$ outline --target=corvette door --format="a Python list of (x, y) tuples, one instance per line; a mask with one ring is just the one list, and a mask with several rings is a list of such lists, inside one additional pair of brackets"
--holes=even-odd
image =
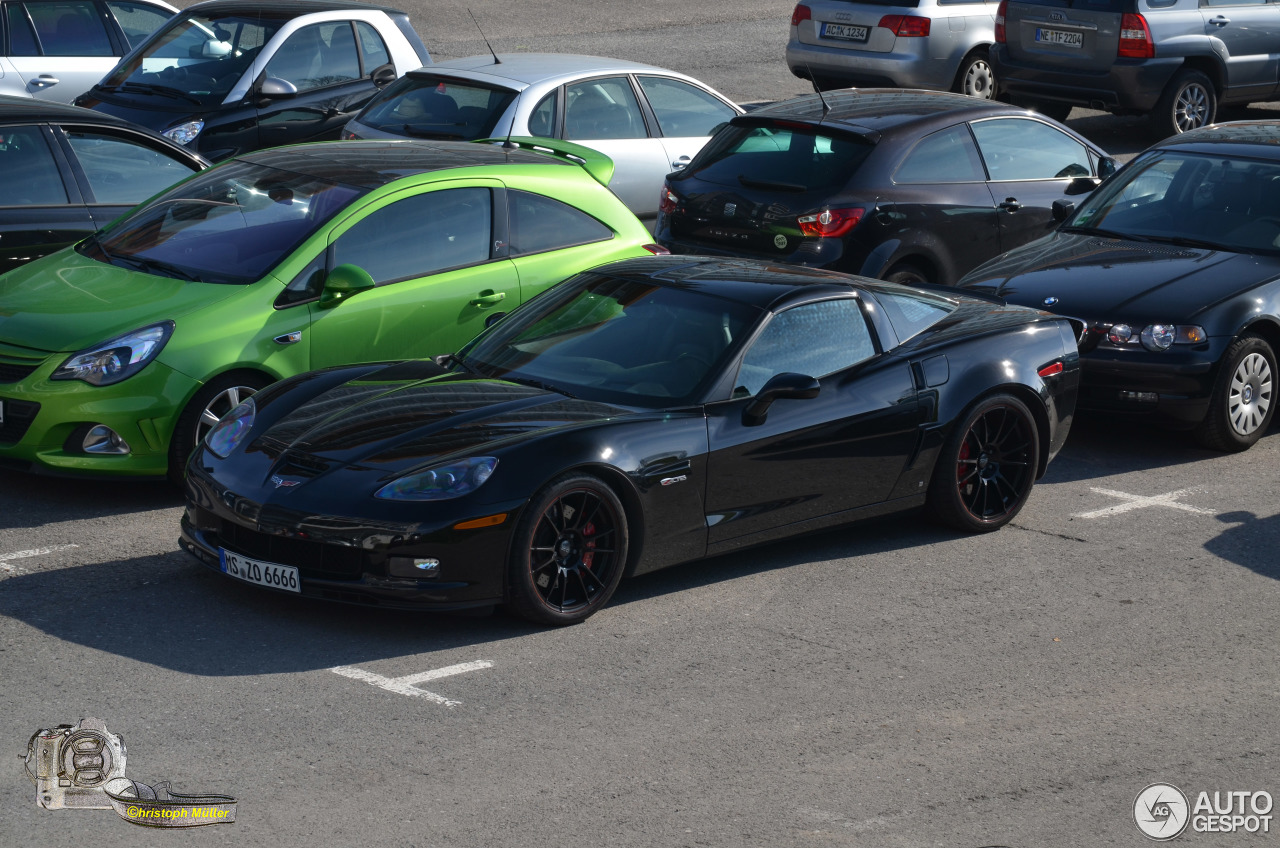
[(332, 241), (326, 262), (330, 271), (340, 265), (354, 265), (370, 274), (375, 287), (348, 296), (336, 305), (326, 308), (324, 299), (311, 304), (311, 363), (314, 368), (350, 363), (423, 357), (456, 351), (484, 328), (488, 315), (507, 299), (518, 300), (519, 282), (511, 260), (494, 257), (493, 218), (493, 186), (475, 180), (407, 194), (373, 212), (355, 214), (356, 220)]
[[(855, 298), (842, 298), (796, 306), (773, 317), (742, 358), (733, 399), (708, 406), (710, 450), (706, 504), (709, 544), (714, 545), (886, 500), (915, 444), (918, 413), (916, 391), (907, 363), (878, 356), (869, 327)], [(744, 413), (769, 378), (786, 371), (819, 378), (821, 388), (816, 398), (775, 400), (762, 424), (750, 424)]]

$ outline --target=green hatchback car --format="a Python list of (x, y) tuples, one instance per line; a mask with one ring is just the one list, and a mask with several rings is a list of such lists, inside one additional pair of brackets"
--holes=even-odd
[(660, 251), (645, 228), (606, 187), (613, 163), (601, 154), (564, 142), (516, 138), (504, 145), (403, 140), (320, 143), (255, 152), (202, 172), (149, 200), (84, 242), (0, 276), (0, 465), (36, 472), (182, 477), (187, 457), (210, 426), (247, 396), (274, 381), (304, 371), (342, 364), (431, 356), (455, 351), (506, 311), (577, 271), (613, 260)]

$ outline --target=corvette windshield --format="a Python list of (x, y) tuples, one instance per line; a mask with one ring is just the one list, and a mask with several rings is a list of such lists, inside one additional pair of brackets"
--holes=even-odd
[(256, 14), (245, 14), (182, 17), (171, 21), (148, 39), (140, 49), (110, 73), (98, 86), (103, 90), (145, 95), (203, 106), (213, 106), (221, 103), (249, 68), (260, 51), (288, 19), (272, 20)]
[(202, 282), (246, 284), (257, 280), (337, 212), (367, 190), (318, 178), (235, 160), (202, 173), (142, 206), (111, 228), (82, 243), (78, 250), (93, 259), (150, 273)]
[(587, 274), (564, 283), (499, 324), (465, 349), (459, 357), (465, 367), (482, 375), (538, 385), (578, 397), (627, 405), (666, 407), (694, 402), (710, 387), (761, 313), (753, 307), (686, 289)]
[(1176, 151), (1158, 151), (1136, 161), (1089, 198), (1062, 230), (1118, 238), (1242, 252), (1280, 253), (1280, 163)]

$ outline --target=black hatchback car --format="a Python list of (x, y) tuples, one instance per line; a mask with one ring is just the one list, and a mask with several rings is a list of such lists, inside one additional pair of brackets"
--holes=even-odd
[(337, 138), (342, 128), (381, 88), (409, 70), (431, 63), (429, 54), (403, 11), (339, 0), (210, 0), (191, 6), (175, 16), (126, 57), (94, 87), (76, 99), (75, 104), (112, 114), (155, 130), (215, 161), (260, 148)]
[(1110, 413), (1148, 413), (1172, 425), (1192, 429), (1203, 446), (1226, 451), (1246, 450), (1265, 433), (1275, 414), (1276, 350), (1280, 350), (1280, 122), (1242, 122), (1205, 127), (1169, 138), (1141, 154), (1089, 199), (1053, 235), (1008, 253), (966, 275), (960, 285), (1074, 318), (1085, 330), (1080, 345), (1083, 366), (1080, 406)]
[(133, 206), (208, 165), (202, 157), (170, 141), (111, 116), (63, 104), (21, 97), (0, 96), (0, 273), (74, 243), (106, 225)]
[(684, 170), (671, 174), (662, 190), (656, 240), (673, 252), (745, 256), (850, 272), (897, 282), (953, 284), (967, 271), (999, 253), (1042, 236), (1056, 226), (1054, 204), (1060, 201), (1058, 215), (1091, 191), (1117, 167), (1103, 151), (1065, 127), (1028, 110), (966, 96), (926, 91), (865, 89), (801, 96), (733, 119), (715, 135)]

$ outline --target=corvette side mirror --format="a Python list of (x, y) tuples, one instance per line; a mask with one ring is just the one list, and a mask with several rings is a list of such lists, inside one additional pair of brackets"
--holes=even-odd
[(323, 290), (318, 303), (319, 308), (326, 309), (332, 308), (352, 296), (375, 286), (373, 278), (364, 269), (352, 264), (342, 264), (334, 268), (326, 277)]
[(792, 372), (784, 372), (775, 375), (769, 379), (743, 411), (743, 425), (748, 426), (757, 426), (765, 422), (769, 408), (778, 399), (809, 399), (817, 397), (821, 388), (819, 381), (813, 377)]

